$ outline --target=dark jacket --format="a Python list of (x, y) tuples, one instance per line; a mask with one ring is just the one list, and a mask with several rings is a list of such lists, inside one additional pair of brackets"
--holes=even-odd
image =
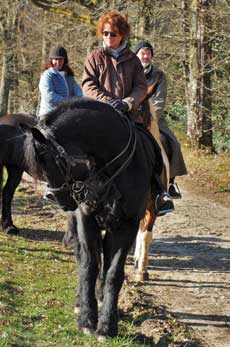
[(82, 83), (82, 87), (84, 95), (90, 97), (103, 101), (108, 102), (112, 99), (126, 99), (132, 103), (132, 110), (136, 110), (141, 102), (144, 100), (147, 94), (147, 85), (142, 66), (139, 60), (133, 52), (129, 48), (125, 48), (117, 59), (110, 55), (104, 48), (100, 48), (92, 51), (88, 56), (85, 62)]
[(187, 171), (179, 142), (173, 132), (169, 127), (166, 119), (164, 114), (164, 110), (166, 102), (167, 92), (167, 81), (164, 72), (157, 67), (152, 65), (151, 69), (145, 74), (148, 86), (148, 89), (152, 95), (150, 99), (154, 107), (154, 110), (157, 116), (159, 129), (162, 137), (162, 142), (165, 148), (169, 158), (170, 168), (170, 178), (174, 178), (173, 177), (187, 174)]

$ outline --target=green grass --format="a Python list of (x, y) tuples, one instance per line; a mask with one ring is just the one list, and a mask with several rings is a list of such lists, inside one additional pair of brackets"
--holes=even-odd
[(1, 260), (0, 297), (0, 311), (1, 315), (0, 322), (0, 346), (47, 347), (94, 346), (129, 347), (144, 346), (144, 344), (136, 344), (130, 334), (134, 337), (136, 330), (129, 328), (129, 323), (123, 324), (122, 331), (127, 337), (120, 336), (105, 343), (100, 343), (92, 337), (87, 337), (77, 330), (76, 323), (76, 318), (73, 310), (75, 290), (77, 285), (77, 274), (75, 262), (73, 255), (62, 248), (61, 244), (57, 242), (36, 242), (19, 237), (9, 236), (2, 233), (0, 238)]
[[(75, 327), (73, 323), (70, 327), (69, 322), (74, 323), (75, 319), (72, 308), (74, 300), (73, 296), (77, 281), (76, 268), (73, 257), (60, 250), (52, 250), (51, 245), (47, 243), (41, 242), (37, 245), (32, 242), (17, 238), (13, 244), (10, 239), (6, 239), (3, 247), (1, 241), (1, 252), (4, 252), (3, 256), (2, 269), (4, 272), (1, 276), (0, 286), (1, 288), (1, 301), (3, 308), (4, 317), (2, 321), (0, 346), (9, 346), (13, 345), (24, 346), (60, 346), (62, 343), (62, 329), (68, 325), (68, 329), (65, 333), (68, 343), (72, 343), (71, 339), (74, 335)], [(40, 342), (40, 336), (44, 336)]]
[(228, 152), (217, 154), (210, 153), (209, 151), (192, 148), (185, 134), (185, 130), (178, 124), (171, 127), (175, 132), (180, 142), (189, 174), (187, 176), (183, 176), (183, 182), (189, 186), (189, 190), (199, 193), (208, 193), (210, 198), (216, 200), (225, 205), (229, 206), (230, 200), (230, 153)]

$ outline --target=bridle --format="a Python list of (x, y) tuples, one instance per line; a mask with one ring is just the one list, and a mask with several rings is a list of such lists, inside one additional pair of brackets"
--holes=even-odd
[[(69, 155), (61, 145), (51, 136), (46, 137), (45, 131), (42, 131), (43, 135), (46, 139), (49, 145), (41, 145), (46, 147), (45, 150), (51, 152), (51, 153), (55, 159), (55, 162), (64, 180), (63, 184), (58, 187), (49, 187), (50, 192), (54, 192), (69, 191), (71, 196), (78, 206), (83, 202), (95, 209), (98, 207), (98, 203), (104, 201), (104, 197), (106, 197), (115, 179), (130, 163), (135, 151), (137, 142), (136, 135), (135, 124), (129, 120), (127, 116), (119, 112), (121, 118), (128, 128), (129, 136), (127, 143), (120, 153), (108, 162), (100, 169), (97, 172), (95, 168), (95, 163), (93, 159), (85, 155)], [(88, 179), (81, 181), (75, 179), (72, 175), (72, 168), (78, 164), (82, 164), (85, 165), (89, 173)], [(111, 167), (129, 151), (131, 146), (131, 150), (128, 156), (114, 172), (109, 178), (105, 171)]]

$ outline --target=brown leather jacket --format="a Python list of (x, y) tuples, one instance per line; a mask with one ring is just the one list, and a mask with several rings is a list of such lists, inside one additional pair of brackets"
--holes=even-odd
[(85, 62), (82, 83), (82, 87), (84, 95), (90, 97), (103, 101), (108, 102), (112, 99), (125, 99), (132, 103), (132, 111), (137, 110), (140, 104), (145, 98), (147, 94), (147, 85), (145, 75), (139, 59), (129, 48), (125, 48), (122, 53), (117, 59), (112, 56), (103, 48), (98, 48), (100, 49), (93, 50), (87, 57)]

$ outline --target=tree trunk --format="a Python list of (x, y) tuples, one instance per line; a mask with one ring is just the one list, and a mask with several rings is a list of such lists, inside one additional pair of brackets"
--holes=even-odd
[(3, 52), (2, 61), (2, 68), (0, 90), (0, 117), (6, 114), (8, 109), (8, 105), (10, 86), (10, 81), (9, 74), (10, 76), (9, 68), (10, 64), (9, 61), (11, 60), (9, 56), (6, 52), (8, 52), (4, 49), (1, 51)]
[(17, 85), (17, 80), (18, 78), (15, 72), (17, 69), (16, 52), (17, 32), (18, 20), (20, 11), (20, 7), (17, 2), (14, 7), (12, 2), (6, 4), (7, 7), (1, 9), (4, 15), (1, 19), (1, 23), (0, 27), (2, 42), (2, 70), (1, 74), (0, 95), (0, 117), (7, 113), (8, 109), (10, 90), (13, 86)]
[(182, 22), (184, 38), (183, 41), (183, 53), (184, 57), (183, 62), (184, 69), (185, 87), (185, 94), (187, 106), (187, 114), (190, 115), (191, 113), (190, 95), (189, 91), (190, 71), (189, 56), (190, 44), (191, 46), (190, 39), (190, 34), (189, 11), (189, 4), (190, 0), (182, 0)]
[(211, 110), (211, 52), (212, 54), (211, 45), (211, 19), (209, 11), (213, 0), (194, 0), (191, 7), (191, 39), (189, 68), (189, 81), (188, 85), (189, 99), (188, 106), (189, 104), (188, 125), (187, 132), (193, 145), (199, 148), (204, 147), (209, 147), (213, 150), (212, 133)]

